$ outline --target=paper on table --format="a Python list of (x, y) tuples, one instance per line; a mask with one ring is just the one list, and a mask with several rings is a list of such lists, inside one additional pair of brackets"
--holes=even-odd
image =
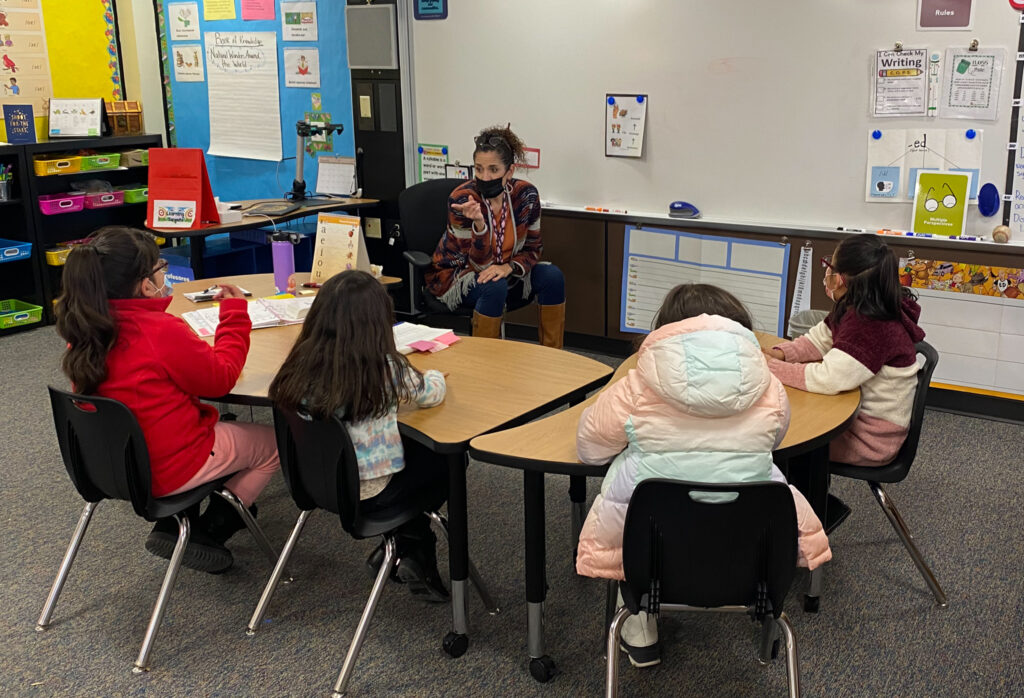
[[(258, 299), (249, 303), (247, 309), (253, 329), (259, 329), (301, 323), (313, 302), (314, 298), (293, 298), (291, 299)], [(181, 316), (199, 337), (211, 337), (215, 335), (219, 319), (219, 306), (212, 306), (184, 313)]]
[[(415, 350), (424, 351), (433, 351), (437, 340), (445, 335), (452, 334), (450, 330), (434, 328), (427, 326), (404, 322), (400, 322), (393, 327), (393, 332), (397, 349), (403, 354), (408, 354)], [(442, 342), (442, 347), (447, 346)]]
[(210, 126), (210, 145), (208, 154), (259, 160), (280, 161), (282, 156), (282, 141), (279, 102), (279, 90), (276, 34), (272, 32), (206, 32), (204, 36), (207, 62)]

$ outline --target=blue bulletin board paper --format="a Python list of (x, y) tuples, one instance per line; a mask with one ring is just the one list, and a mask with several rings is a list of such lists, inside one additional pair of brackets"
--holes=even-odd
[[(212, 22), (198, 18), (200, 32), (276, 32), (277, 42), (280, 105), (266, 105), (280, 110), (283, 161), (275, 162), (206, 155), (206, 161), (213, 193), (223, 201), (263, 198), (281, 198), (290, 187), (295, 168), (296, 123), (312, 110), (330, 112), (335, 122), (345, 124), (344, 133), (334, 136), (334, 155), (355, 157), (351, 87), (347, 56), (344, 3), (336, 0), (316, 0), (320, 40), (304, 44), (318, 47), (321, 61), (321, 88), (286, 88), (283, 50), (295, 47), (282, 39), (280, 18), (273, 20), (223, 20)], [(208, 88), (206, 82), (177, 82), (172, 71), (164, 78), (170, 81), (173, 112), (173, 131), (177, 146), (209, 150), (210, 136)], [(311, 189), (317, 178), (316, 150), (305, 154), (305, 179)], [(322, 107), (313, 109), (312, 98), (313, 92), (322, 94)], [(166, 42), (170, 50), (178, 43), (172, 40), (167, 22)], [(172, 0), (160, 0), (165, 12)]]
[(416, 0), (414, 12), (414, 18), (417, 20), (432, 20), (436, 19), (441, 20), (446, 19), (448, 15), (448, 0)]

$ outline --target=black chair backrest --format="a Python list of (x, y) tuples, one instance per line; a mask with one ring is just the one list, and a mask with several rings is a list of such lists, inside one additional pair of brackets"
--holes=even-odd
[(63, 460), (68, 473), (79, 494), (88, 502), (97, 502), (106, 499), (130, 500), (136, 513), (146, 518), (152, 500), (150, 464), (147, 446), (139, 424), (132, 412), (121, 402), (108, 398), (81, 395), (48, 386), (55, 428)]
[(886, 466), (887, 471), (902, 468), (908, 472), (916, 456), (925, 411), (928, 388), (939, 359), (937, 351), (924, 340), (915, 345), (916, 353), (924, 356), (924, 362), (919, 369), (917, 375), (917, 383), (908, 435), (894, 460)]
[(775, 482), (732, 484), (712, 484), (663, 479), (647, 479), (636, 486), (627, 511), (623, 541), (624, 599), (639, 599), (651, 589), (652, 579), (658, 579), (660, 602), (707, 607), (752, 604), (758, 599), (759, 584), (771, 603), (772, 614), (778, 618), (795, 572), (797, 553), (797, 522), (793, 496), (788, 486)]
[(419, 183), (405, 189), (399, 195), (398, 202), (402, 233), (408, 250), (432, 254), (447, 226), (448, 216), (448, 199), (452, 191), (466, 180), (456, 179), (437, 179)]
[(359, 527), (359, 500), (360, 490), (357, 458), (347, 429), (337, 417), (323, 420), (313, 419), (302, 413), (275, 406), (273, 410), (276, 436), (283, 476), (295, 503), (301, 510), (323, 509), (339, 515), (343, 529), (354, 536)]

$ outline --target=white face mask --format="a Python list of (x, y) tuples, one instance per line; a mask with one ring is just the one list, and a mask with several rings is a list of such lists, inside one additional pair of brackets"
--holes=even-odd
[[(167, 283), (166, 274), (162, 286), (157, 289), (155, 294), (150, 297), (157, 298), (164, 298), (173, 295), (173, 286)], [(149, 281), (155, 288), (155, 283), (150, 277)]]
[[(823, 280), (823, 284), (825, 288), (825, 292), (827, 297), (835, 303), (835, 299), (834, 294), (836, 289), (829, 288), (828, 284), (828, 280), (829, 276), (827, 274)], [(832, 274), (832, 276), (836, 276), (836, 274)]]

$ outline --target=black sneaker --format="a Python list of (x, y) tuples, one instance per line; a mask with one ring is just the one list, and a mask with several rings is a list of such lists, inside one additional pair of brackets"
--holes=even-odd
[[(227, 548), (211, 538), (198, 527), (193, 527), (182, 561), (182, 565), (191, 569), (216, 574), (224, 572), (233, 565), (233, 556)], [(157, 520), (144, 545), (149, 553), (170, 561), (178, 539), (178, 523), (173, 517)]]
[(410, 593), (417, 598), (430, 603), (447, 603), (450, 599), (449, 593), (442, 580), (435, 564), (431, 565), (424, 564), (414, 556), (405, 556), (400, 559), (397, 569), (398, 578), (408, 585)]
[[(372, 579), (375, 580), (384, 561), (385, 552), (383, 540), (370, 554), (366, 561), (366, 567)], [(398, 577), (398, 569), (397, 564), (392, 571), (390, 577), (391, 580), (397, 583), (405, 583)]]
[[(211, 495), (209, 503), (204, 513), (199, 519), (199, 527), (211, 538), (219, 544), (224, 544), (237, 532), (245, 528), (246, 524), (230, 502), (218, 495)], [(258, 513), (256, 504), (249, 506), (249, 511), (255, 519)]]

